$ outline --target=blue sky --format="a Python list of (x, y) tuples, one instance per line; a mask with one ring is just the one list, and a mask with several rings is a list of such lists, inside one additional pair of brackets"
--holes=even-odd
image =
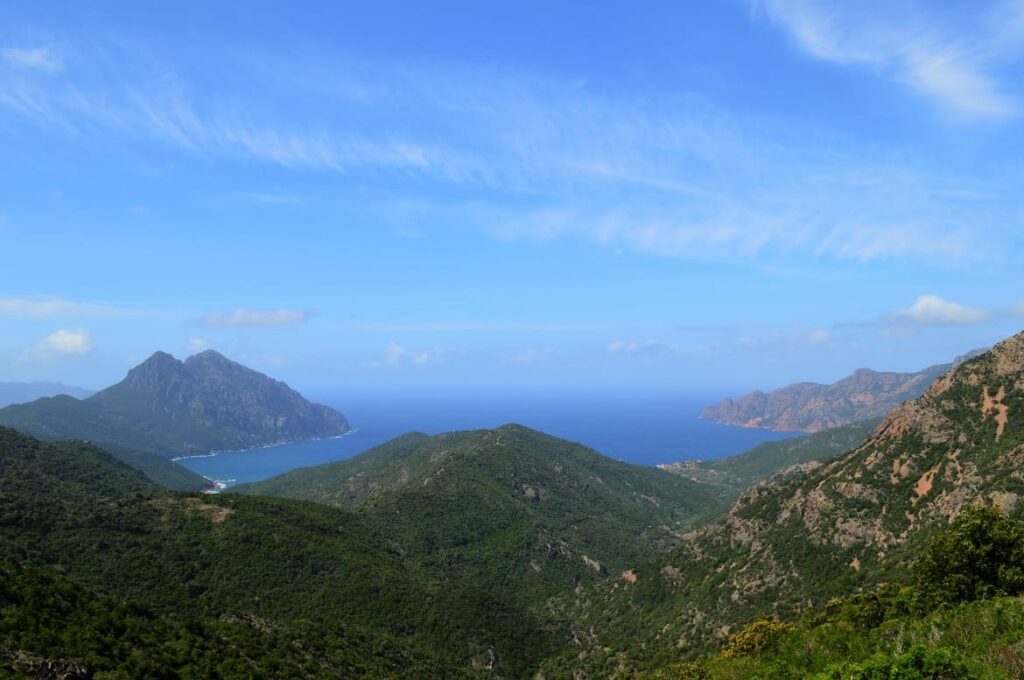
[(94, 387), (109, 384), (157, 348), (182, 356), (209, 346), (308, 391), (586, 388), (726, 391), (840, 377), (859, 367), (913, 370), (1015, 333), (1024, 325), (1024, 2), (816, 2), (812, 0), (697, 0), (685, 3), (304, 3), (191, 4), (34, 3), (0, 9), (0, 380), (54, 379)]

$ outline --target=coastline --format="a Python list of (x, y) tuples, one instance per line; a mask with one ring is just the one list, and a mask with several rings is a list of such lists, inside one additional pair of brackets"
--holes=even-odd
[(294, 444), (307, 441), (319, 441), (325, 439), (340, 439), (358, 431), (357, 429), (350, 429), (344, 433), (327, 437), (316, 437), (277, 442), (263, 445), (231, 450), (221, 450), (211, 451), (205, 454), (199, 454), (175, 457), (170, 459), (173, 462), (179, 462), (184, 460), (208, 458), (225, 454), (240, 453), (251, 451), (261, 450)]

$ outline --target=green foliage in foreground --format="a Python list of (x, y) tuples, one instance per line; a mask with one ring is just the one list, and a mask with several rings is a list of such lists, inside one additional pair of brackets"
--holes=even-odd
[(374, 677), (405, 678), (469, 677), (389, 636), (344, 625), (274, 624), (254, 616), (228, 616), (215, 619), (182, 619), (159, 614), (143, 606), (94, 595), (64, 578), (54, 577), (10, 563), (0, 564), (0, 676), (46, 677), (143, 678), (343, 678)]
[(672, 665), (648, 677), (654, 680), (716, 680), (810, 678), (825, 680), (1005, 680), (1024, 677), (1024, 600), (1014, 596), (1024, 592), (1024, 581), (1018, 578), (1024, 552), (1024, 526), (989, 507), (973, 507), (934, 536), (915, 566), (913, 586), (889, 586), (872, 593), (832, 601), (820, 610), (808, 609), (796, 625), (766, 620), (755, 621), (729, 639), (722, 651), (714, 658)]
[(989, 506), (969, 509), (946, 530), (935, 536), (914, 567), (916, 587), (925, 606), (937, 606), (1024, 592), (1024, 525), (1004, 516), (996, 509)]

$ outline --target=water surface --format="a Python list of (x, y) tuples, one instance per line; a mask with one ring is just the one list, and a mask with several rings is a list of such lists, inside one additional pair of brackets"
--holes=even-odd
[(191, 470), (229, 485), (263, 479), (297, 468), (345, 459), (402, 434), (413, 431), (435, 434), (450, 431), (495, 427), (514, 422), (587, 445), (608, 456), (637, 464), (652, 465), (684, 459), (712, 459), (739, 453), (763, 441), (783, 439), (794, 434), (719, 425), (698, 419), (702, 406), (718, 401), (717, 395), (645, 394), (496, 394), (466, 393), (407, 395), (321, 395), (313, 397), (346, 413), (355, 431), (340, 438), (316, 440), (179, 461)]

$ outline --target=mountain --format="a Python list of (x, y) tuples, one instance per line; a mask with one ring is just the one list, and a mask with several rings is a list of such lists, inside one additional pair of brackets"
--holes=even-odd
[(637, 562), (669, 549), (700, 515), (719, 505), (706, 487), (683, 477), (610, 459), (586, 447), (517, 425), (507, 425), (496, 429), (434, 435), (408, 434), (348, 460), (295, 471), (261, 482), (231, 488), (233, 492), (279, 496), (353, 509), (401, 547), (402, 554), (428, 571), (445, 573), (445, 579), (484, 584), (531, 611), (546, 612), (547, 599), (607, 576), (626, 578)]
[(93, 391), (52, 382), (30, 382), (28, 383), (0, 383), (0, 407), (32, 401), (40, 398), (65, 394), (78, 399), (82, 399), (92, 395)]
[(156, 453), (169, 458), (344, 434), (350, 428), (344, 415), (326, 406), (311, 403), (286, 385), (228, 359), (211, 349), (181, 361), (160, 351), (130, 371), (124, 380), (83, 400), (61, 395), (0, 409), (0, 423), (45, 439), (76, 438), (125, 449)]
[(708, 484), (720, 490), (724, 497), (734, 500), (746, 488), (787, 468), (826, 461), (859, 445), (871, 434), (881, 420), (871, 419), (793, 438), (762, 443), (740, 454), (710, 461), (689, 460), (659, 465), (660, 469)]
[(815, 432), (874, 418), (880, 418), (904, 401), (920, 396), (933, 381), (961, 362), (981, 352), (977, 350), (956, 359), (953, 363), (932, 366), (914, 373), (878, 372), (866, 368), (855, 371), (852, 375), (829, 385), (814, 383), (798, 383), (767, 393), (756, 391), (735, 399), (725, 398), (718, 405), (705, 407), (699, 417), (727, 425), (788, 431)]
[[(721, 641), (740, 624), (761, 616), (791, 619), (808, 606), (887, 582), (905, 582), (909, 566), (930, 536), (972, 504), (994, 505), (1014, 517), (1024, 514), (1024, 479), (1020, 472), (1024, 454), (1024, 332), (957, 366), (935, 381), (922, 396), (891, 411), (863, 444), (829, 461), (767, 479), (743, 494), (723, 519), (691, 533), (669, 557), (637, 567), (637, 581), (628, 588), (596, 587), (574, 617), (578, 625), (594, 631), (591, 642), (560, 663), (601, 667), (610, 657), (643, 663), (668, 659), (679, 646), (697, 647)], [(642, 620), (634, 616), (637, 609), (646, 612)]]

